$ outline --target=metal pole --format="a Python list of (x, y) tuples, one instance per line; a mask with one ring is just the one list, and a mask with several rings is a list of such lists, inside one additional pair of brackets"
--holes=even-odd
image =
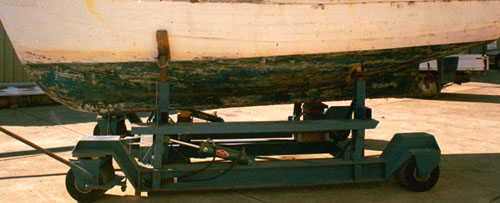
[(200, 146), (185, 142), (184, 142), (177, 140), (173, 139), (169, 139), (169, 142), (176, 143), (182, 145), (183, 145), (194, 148), (199, 149), (200, 147)]
[(72, 164), (67, 160), (45, 149), (29, 141), (20, 136), (9, 131), (2, 127), (0, 127), (0, 131), (18, 140), (23, 143), (28, 145), (38, 150), (55, 159), (60, 162), (69, 166)]

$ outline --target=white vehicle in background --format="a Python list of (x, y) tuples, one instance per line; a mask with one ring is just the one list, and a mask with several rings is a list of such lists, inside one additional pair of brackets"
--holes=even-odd
[[(458, 84), (470, 81), (471, 76), (481, 74), (485, 74), (489, 69), (489, 59), (486, 55), (480, 54), (458, 54), (452, 55), (446, 57), (441, 60), (433, 60), (422, 63), (419, 64), (420, 77), (419, 78), (419, 87), (422, 91), (428, 93), (423, 97), (427, 98), (439, 95), (441, 89), (453, 83)], [(440, 63), (439, 67), (444, 67), (442, 68), (438, 68), (438, 63)]]
[[(448, 58), (456, 57), (458, 58), (458, 62), (457, 66), (456, 71), (461, 72), (471, 72), (476, 71), (483, 72), (483, 73), (488, 71), (489, 69), (488, 57), (486, 57), (481, 54), (455, 54), (457, 55), (452, 55), (445, 57)], [(419, 66), (419, 70), (422, 71), (438, 71), (438, 69), (437, 60), (431, 60), (433, 61), (428, 61), (420, 64)]]
[(480, 54), (485, 56), (488, 57), (488, 64), (491, 69), (495, 68), (500, 69), (500, 39), (498, 39), (486, 45), (479, 47), (474, 48), (469, 50), (470, 51), (463, 53), (466, 54)]

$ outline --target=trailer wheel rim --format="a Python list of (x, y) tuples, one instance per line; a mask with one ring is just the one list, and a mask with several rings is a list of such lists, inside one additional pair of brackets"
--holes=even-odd
[(416, 181), (420, 182), (424, 182), (430, 179), (431, 175), (432, 174), (428, 174), (428, 175), (424, 177), (420, 177), (418, 174), (417, 168), (415, 168), (413, 172), (413, 176), (414, 176)]
[(86, 194), (92, 192), (92, 190), (90, 189), (83, 189), (78, 186), (76, 182), (76, 181), (74, 182), (75, 188), (76, 190), (81, 193)]

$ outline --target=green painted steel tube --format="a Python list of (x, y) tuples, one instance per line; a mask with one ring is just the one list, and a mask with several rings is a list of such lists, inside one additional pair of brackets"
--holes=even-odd
[(216, 156), (220, 158), (233, 161), (239, 164), (246, 164), (248, 165), (254, 163), (255, 160), (243, 151), (239, 151), (231, 148), (219, 146), (212, 143), (206, 142), (202, 142), (198, 151), (198, 155), (204, 156), (211, 157), (215, 155)]

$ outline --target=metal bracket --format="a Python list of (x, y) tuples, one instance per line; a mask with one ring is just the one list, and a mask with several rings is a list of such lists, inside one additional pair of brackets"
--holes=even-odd
[(364, 80), (364, 72), (361, 64), (357, 63), (359, 64), (354, 64), (346, 78), (346, 82), (347, 84), (351, 84), (355, 83), (355, 82), (360, 80)]
[(439, 165), (440, 161), (440, 157), (441, 155), (439, 149), (434, 149), (430, 148), (432, 149), (417, 149), (409, 150), (410, 153), (412, 153), (415, 159), (418, 171), (419, 178), (420, 177), (425, 177), (427, 176)]
[(402, 165), (413, 157), (415, 157), (415, 159), (419, 173), (419, 176), (424, 177), (440, 164), (440, 156), (441, 156), (439, 147), (434, 137), (427, 133), (399, 133), (394, 135), (394, 136), (382, 153), (381, 158), (387, 161), (386, 170), (386, 177), (392, 176)]

